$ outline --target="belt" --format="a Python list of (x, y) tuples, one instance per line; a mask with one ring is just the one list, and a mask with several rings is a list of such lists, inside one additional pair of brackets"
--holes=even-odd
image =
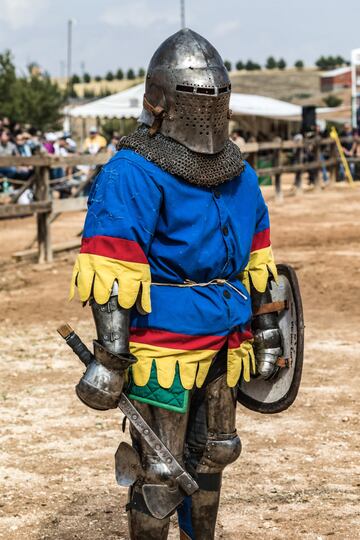
[(221, 278), (217, 278), (208, 282), (202, 283), (198, 283), (188, 279), (181, 283), (161, 283), (153, 282), (150, 284), (157, 286), (183, 287), (205, 287), (211, 285), (222, 285), (226, 284), (228, 286), (241, 296), (243, 299), (247, 300), (248, 298), (244, 293), (235, 287), (235, 286), (225, 279)]

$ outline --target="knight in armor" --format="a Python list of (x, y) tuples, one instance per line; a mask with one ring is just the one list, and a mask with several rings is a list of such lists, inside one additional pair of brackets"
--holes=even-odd
[[(209, 540), (214, 538), (223, 470), (240, 456), (241, 446), (235, 423), (238, 386), (255, 379), (266, 381), (275, 376), (282, 351), (282, 340), (276, 313), (264, 313), (252, 319), (252, 309), (272, 302), (268, 282), (278, 280), (270, 242), (268, 211), (254, 171), (228, 136), (231, 86), (228, 73), (218, 52), (206, 39), (189, 29), (183, 29), (167, 39), (153, 55), (147, 72), (143, 110), (137, 131), (122, 139), (119, 150), (100, 171), (90, 193), (81, 249), (75, 264), (72, 282), (72, 296), (76, 286), (82, 302), (90, 302), (97, 329), (94, 354), (98, 363), (117, 368), (117, 391), (107, 393), (95, 406), (100, 409), (116, 407), (121, 389), (172, 454), (197, 483), (198, 489), (190, 496), (178, 495), (173, 477), (139, 432), (130, 427), (133, 448), (141, 468), (130, 486), (127, 507), (130, 535), (132, 540), (166, 540), (168, 533), (170, 516), (177, 511), (181, 539)], [(157, 486), (164, 486), (165, 497), (157, 497)], [(120, 451), (119, 460), (128, 460)]]

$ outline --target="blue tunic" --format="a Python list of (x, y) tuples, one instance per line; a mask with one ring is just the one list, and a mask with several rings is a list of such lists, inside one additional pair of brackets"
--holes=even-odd
[(74, 272), (81, 299), (85, 300), (92, 293), (101, 302), (107, 301), (113, 281), (117, 279), (119, 286), (119, 301), (125, 308), (137, 304), (132, 311), (131, 330), (131, 350), (140, 359), (134, 372), (136, 384), (147, 384), (153, 359), (155, 360), (160, 384), (165, 387), (171, 386), (177, 364), (179, 364), (181, 381), (189, 389), (195, 382), (201, 386), (213, 357), (227, 339), (229, 348), (228, 367), (228, 383), (232, 386), (236, 383), (243, 368), (245, 379), (249, 378), (249, 362), (253, 357), (251, 346), (252, 338), (249, 328), (251, 316), (251, 302), (248, 290), (250, 278), (259, 290), (265, 290), (269, 270), (276, 275), (270, 244), (268, 212), (254, 171), (247, 162), (241, 175), (214, 188), (196, 186), (173, 176), (131, 150), (120, 150), (101, 170), (90, 193), (82, 247)]

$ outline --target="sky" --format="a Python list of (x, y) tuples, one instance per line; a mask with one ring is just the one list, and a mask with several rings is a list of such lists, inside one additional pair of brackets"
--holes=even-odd
[[(102, 75), (110, 70), (146, 67), (152, 54), (160, 43), (180, 28), (180, 0), (0, 0), (0, 52), (10, 48), (14, 56), (16, 66), (22, 71), (29, 62), (36, 62), (55, 77), (64, 73), (66, 58), (66, 44), (67, 22), (69, 18), (74, 19), (72, 72), (80, 74), (84, 70), (94, 75)], [(321, 55), (338, 54), (350, 59), (350, 49), (360, 47), (360, 0), (347, 0), (344, 5), (335, 0), (250, 0), (185, 0), (186, 12), (186, 25), (201, 34), (213, 43), (224, 59), (232, 61), (251, 59), (263, 64), (268, 56), (284, 57), (290, 66), (296, 59), (302, 59), (309, 66)]]

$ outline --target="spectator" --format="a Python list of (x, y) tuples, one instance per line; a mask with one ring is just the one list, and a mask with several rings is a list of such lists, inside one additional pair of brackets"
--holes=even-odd
[(98, 133), (98, 129), (94, 126), (89, 129), (89, 136), (85, 139), (83, 147), (83, 152), (88, 153), (94, 155), (101, 151), (106, 149), (107, 143), (105, 137)]
[(20, 155), (26, 157), (30, 157), (32, 154), (31, 148), (29, 143), (28, 142), (28, 138), (25, 133), (19, 132), (16, 136), (15, 140), (17, 148), (17, 149)]
[(119, 142), (120, 139), (119, 136), (115, 135), (113, 135), (111, 141), (108, 145), (107, 147), (107, 151), (110, 156), (114, 155), (117, 151), (117, 146)]
[[(340, 133), (340, 138), (345, 138), (348, 140), (342, 141), (342, 147), (345, 157), (349, 158), (354, 157), (356, 150), (356, 140), (354, 140), (352, 127), (348, 122), (344, 124), (343, 129)], [(340, 179), (343, 180), (345, 179), (345, 171), (344, 166), (340, 163)], [(356, 175), (355, 174), (355, 163), (350, 163), (349, 165), (352, 176)]]
[[(15, 140), (18, 152), (20, 156), (26, 157), (30, 157), (32, 154), (30, 146), (27, 141), (23, 133), (19, 132), (16, 136)], [(29, 179), (33, 172), (33, 167), (20, 166), (16, 170), (16, 179), (27, 180)]]
[[(16, 146), (11, 140), (10, 132), (4, 128), (0, 135), (0, 156), (13, 156), (20, 155)], [(16, 178), (16, 167), (11, 167), (0, 167), (0, 176), (9, 178), (14, 179)], [(3, 119), (3, 126), (7, 124), (4, 121), (8, 119)]]
[(68, 132), (64, 132), (63, 135), (64, 140), (65, 138), (66, 143), (66, 147), (69, 153), (76, 153), (77, 149), (77, 144), (74, 139), (71, 138), (71, 134)]
[(54, 142), (55, 143), (57, 139), (57, 138), (55, 134), (56, 133), (50, 132), (46, 134), (45, 135), (45, 141), (43, 144), (44, 147), (48, 154), (55, 154)]

